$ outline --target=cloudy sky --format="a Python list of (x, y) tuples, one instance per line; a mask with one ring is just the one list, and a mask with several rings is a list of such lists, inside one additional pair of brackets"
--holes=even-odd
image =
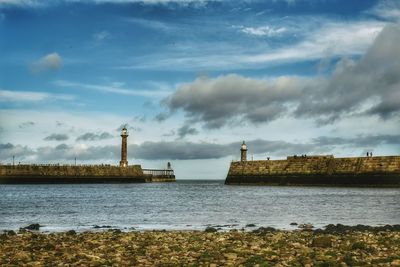
[(72, 163), (76, 156), (78, 163), (118, 163), (120, 155), (120, 129), (125, 124), (130, 132), (128, 154), (129, 163), (149, 168), (163, 168), (170, 160), (179, 179), (224, 179), (231, 161), (239, 159), (240, 144), (244, 139), (248, 143), (250, 159), (279, 159), (296, 154), (333, 154), (337, 157), (364, 155), (368, 150), (377, 155), (400, 154), (400, 2), (396, 0), (367, 0), (359, 1), (337, 0), (102, 0), (0, 0), (0, 163), (11, 163), (13, 155), (20, 163)]

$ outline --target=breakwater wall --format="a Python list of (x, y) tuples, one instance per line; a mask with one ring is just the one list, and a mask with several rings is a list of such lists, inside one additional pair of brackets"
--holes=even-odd
[(335, 158), (331, 155), (323, 156), (289, 157), (285, 160), (265, 160), (232, 162), (225, 183), (228, 184), (254, 184), (277, 185), (323, 185), (346, 186), (400, 186), (400, 156), (357, 157), (347, 158)]
[(126, 183), (162, 182), (172, 182), (176, 180), (172, 170), (167, 173), (154, 171), (153, 173), (144, 173), (140, 165), (135, 165), (123, 167), (108, 165), (67, 165), (51, 164), (47, 165), (37, 164), (19, 165), (0, 165), (0, 183), (102, 183), (107, 182)]

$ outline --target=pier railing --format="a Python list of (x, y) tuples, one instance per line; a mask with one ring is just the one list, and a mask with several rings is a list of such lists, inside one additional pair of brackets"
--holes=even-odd
[(156, 176), (169, 177), (174, 176), (174, 171), (170, 169), (141, 169), (143, 170), (143, 174), (148, 175)]

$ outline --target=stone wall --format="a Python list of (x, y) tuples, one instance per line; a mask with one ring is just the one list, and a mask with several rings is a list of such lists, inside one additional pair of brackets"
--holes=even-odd
[(332, 156), (312, 156), (303, 157), (288, 157), (287, 160), (265, 160), (236, 162), (232, 162), (228, 174), (226, 181), (227, 184), (239, 183), (243, 184), (250, 183), (261, 183), (286, 184), (290, 183), (295, 184), (301, 184), (306, 181), (309, 184), (333, 183), (356, 184), (365, 182), (366, 184), (373, 183), (400, 183), (400, 156), (365, 157), (343, 158), (335, 158)]
[(0, 176), (30, 176), (34, 175), (39, 176), (57, 176), (61, 177), (66, 176), (75, 176), (79, 177), (92, 176), (123, 177), (129, 177), (142, 176), (143, 174), (142, 170), (140, 165), (134, 165), (122, 168), (117, 166), (105, 165), (84, 165), (80, 166), (68, 165), (36, 165), (0, 165)]
[(85, 182), (145, 182), (145, 180), (142, 169), (140, 165), (134, 165), (122, 168), (117, 166), (105, 165), (82, 165), (78, 166), (70, 165), (33, 165), (0, 165), (0, 183), (35, 183), (37, 182), (50, 183)]

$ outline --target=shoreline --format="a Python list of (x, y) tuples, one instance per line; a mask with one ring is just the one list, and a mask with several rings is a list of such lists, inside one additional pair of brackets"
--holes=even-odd
[(348, 225), (339, 223), (337, 224), (330, 224), (323, 226), (315, 226), (310, 223), (299, 223), (293, 222), (284, 227), (277, 227), (269, 225), (265, 225), (252, 223), (244, 224), (210, 224), (198, 225), (172, 226), (168, 225), (160, 226), (142, 226), (144, 225), (127, 226), (119, 227), (121, 226), (98, 224), (77, 227), (69, 226), (51, 226), (34, 223), (19, 227), (4, 228), (0, 229), (0, 235), (8, 232), (21, 233), (28, 231), (47, 234), (56, 233), (65, 233), (71, 231), (78, 233), (95, 232), (93, 233), (108, 231), (135, 232), (147, 232), (151, 231), (174, 232), (199, 232), (211, 229), (216, 232), (228, 232), (232, 231), (247, 232), (256, 232), (265, 229), (269, 229), (275, 231), (291, 232), (292, 231), (311, 231), (317, 233), (340, 233), (348, 231), (369, 231), (373, 232), (384, 231), (400, 231), (400, 224), (380, 224), (372, 225), (360, 224)]
[(135, 231), (123, 232), (117, 229), (110, 229), (106, 231), (77, 233), (73, 230), (59, 233), (44, 233), (36, 231), (22, 230), (18, 233), (12, 231), (0, 234), (0, 265), (16, 266), (23, 265), (73, 265), (108, 266), (112, 265), (127, 266), (227, 266), (235, 265), (246, 266), (351, 266), (355, 265), (390, 266), (400, 266), (400, 225), (391, 225), (376, 227), (363, 225), (349, 226), (339, 224), (327, 226), (323, 229), (307, 229), (288, 231), (279, 230), (269, 227), (261, 227), (252, 231), (244, 231), (234, 230), (219, 232), (214, 228), (210, 227), (203, 231)]

